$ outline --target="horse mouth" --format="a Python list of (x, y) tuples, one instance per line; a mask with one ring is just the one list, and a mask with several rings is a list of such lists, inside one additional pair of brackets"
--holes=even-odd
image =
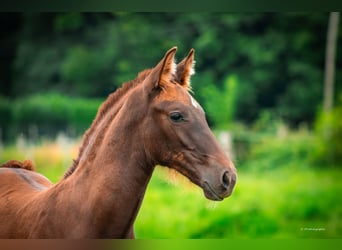
[(222, 201), (224, 198), (217, 194), (209, 184), (207, 181), (204, 181), (203, 188), (204, 193), (205, 197), (211, 200), (216, 201)]

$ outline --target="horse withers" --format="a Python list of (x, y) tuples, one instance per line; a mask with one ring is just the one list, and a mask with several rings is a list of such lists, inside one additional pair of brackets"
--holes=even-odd
[(175, 47), (167, 51), (164, 57), (154, 68), (142, 71), (135, 79), (126, 83), (119, 89), (111, 94), (101, 106), (92, 124), (83, 137), (78, 156), (59, 183), (53, 184), (45, 177), (34, 171), (31, 162), (9, 161), (0, 168), (0, 238), (134, 238), (133, 225), (144, 195), (148, 183), (156, 164), (175, 169), (203, 189), (204, 195), (211, 200), (222, 200), (232, 194), (237, 178), (235, 166), (221, 149), (207, 124), (204, 111), (200, 105), (190, 94), (190, 78), (193, 73), (194, 59), (194, 49), (190, 50), (189, 54), (178, 64), (173, 61), (177, 48)]

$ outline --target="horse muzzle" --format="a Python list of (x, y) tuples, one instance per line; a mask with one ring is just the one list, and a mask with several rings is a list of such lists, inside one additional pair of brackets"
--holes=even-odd
[(232, 193), (236, 184), (237, 176), (236, 172), (231, 170), (230, 171), (226, 170), (224, 170), (222, 174), (219, 175), (219, 178), (212, 176), (208, 176), (203, 180), (202, 187), (205, 197), (211, 200), (218, 201), (220, 201), (230, 196)]

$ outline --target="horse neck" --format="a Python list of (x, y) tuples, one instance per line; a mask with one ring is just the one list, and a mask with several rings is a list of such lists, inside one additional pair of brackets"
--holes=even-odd
[[(130, 113), (126, 113), (123, 102), (122, 105), (116, 112), (115, 118), (107, 117), (102, 118), (106, 124), (100, 125), (96, 131), (94, 131), (90, 141), (101, 138), (97, 145), (93, 145), (93, 149), (85, 150), (88, 156), (82, 156), (78, 166), (74, 173), (62, 181), (58, 186), (66, 191), (65, 196), (75, 204), (77, 210), (86, 217), (91, 217), (89, 222), (92, 226), (93, 234), (97, 237), (124, 237), (132, 227), (153, 170), (153, 165), (148, 163), (142, 143), (143, 139), (139, 127), (142, 122), (133, 121), (130, 116), (136, 119), (137, 115)], [(86, 200), (80, 196), (80, 194), (86, 194)], [(100, 136), (95, 134), (101, 132)], [(74, 202), (78, 199), (80, 203)], [(79, 204), (83, 204), (81, 208)]]

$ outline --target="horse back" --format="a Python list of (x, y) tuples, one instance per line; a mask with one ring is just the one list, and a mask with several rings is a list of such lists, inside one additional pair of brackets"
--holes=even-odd
[(2, 166), (0, 169), (0, 238), (25, 238), (27, 237), (26, 233), (28, 229), (21, 222), (24, 217), (28, 217), (33, 212), (31, 208), (35, 201), (36, 197), (45, 190), (52, 186), (52, 183), (45, 177), (33, 171), (26, 168), (13, 167), (6, 167)]

